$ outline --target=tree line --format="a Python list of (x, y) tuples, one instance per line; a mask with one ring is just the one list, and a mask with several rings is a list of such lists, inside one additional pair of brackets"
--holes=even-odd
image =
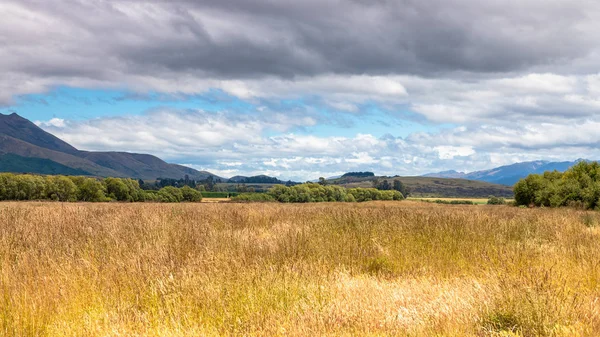
[(533, 174), (519, 181), (514, 187), (515, 203), (516, 205), (553, 207), (572, 206), (589, 209), (596, 209), (600, 208), (600, 164), (597, 162), (586, 162), (582, 161), (567, 170), (563, 173), (556, 171), (551, 172), (549, 171), (542, 174)]
[(316, 183), (305, 183), (293, 186), (276, 185), (269, 189), (267, 193), (273, 200), (286, 203), (290, 202), (295, 203), (318, 202), (361, 202), (375, 200), (401, 200), (405, 198), (399, 191), (393, 190), (379, 190), (375, 188), (346, 188), (334, 185), (323, 185)]
[(113, 201), (136, 202), (146, 201), (165, 202), (194, 202), (201, 201), (202, 193), (186, 185), (180, 188), (168, 186), (155, 190), (143, 190), (138, 181), (127, 178), (110, 178), (100, 179), (78, 176), (47, 176), (23, 174), (1, 173), (0, 178), (0, 200), (42, 200), (100, 202)]

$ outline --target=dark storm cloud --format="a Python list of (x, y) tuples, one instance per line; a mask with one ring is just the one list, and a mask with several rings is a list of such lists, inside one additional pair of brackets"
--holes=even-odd
[[(539, 66), (558, 65), (587, 55), (591, 50), (593, 37), (581, 27), (593, 23), (594, 3), (579, 0), (580, 6), (571, 1), (478, 1), (474, 0), (386, 1), (342, 1), (338, 0), (278, 1), (236, 0), (208, 1), (62, 1), (59, 7), (54, 2), (28, 1), (7, 1), (24, 7), (46, 18), (37, 20), (33, 14), (29, 24), (54, 28), (56, 32), (41, 32), (50, 41), (43, 44), (56, 47), (44, 62), (20, 62), (13, 64), (14, 68), (31, 74), (72, 76), (74, 72), (97, 79), (104, 79), (113, 71), (124, 71), (142, 74), (161, 71), (190, 72), (218, 78), (243, 78), (273, 75), (289, 78), (301, 75), (311, 76), (323, 73), (358, 74), (410, 74), (438, 76), (451, 72), (513, 72)], [(9, 47), (36, 40), (34, 29), (2, 38)], [(71, 59), (53, 58), (53, 53), (71, 53)], [(25, 52), (23, 61), (40, 60)]]

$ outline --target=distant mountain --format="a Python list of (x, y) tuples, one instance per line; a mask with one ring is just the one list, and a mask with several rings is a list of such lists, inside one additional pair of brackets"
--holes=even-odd
[(422, 175), (424, 177), (428, 177), (447, 178), (465, 178), (467, 174), (463, 172), (459, 172), (454, 170), (447, 170), (449, 171), (444, 171), (436, 173), (433, 173)]
[(0, 171), (5, 172), (76, 175), (85, 175), (105, 177), (126, 177), (146, 179), (167, 178), (179, 179), (187, 175), (190, 179), (203, 180), (212, 175), (215, 179), (227, 180), (205, 171), (198, 171), (188, 167), (167, 163), (153, 155), (122, 152), (97, 152), (81, 151), (40, 128), (30, 121), (14, 113), (10, 115), (0, 114)]
[(522, 162), (481, 171), (476, 171), (468, 173), (458, 172), (453, 170), (427, 174), (422, 177), (452, 178), (458, 178), (481, 181), (511, 186), (523, 178), (531, 174), (539, 174), (548, 171), (558, 171), (563, 172), (584, 159), (579, 159), (575, 161), (556, 162), (540, 161)]
[(244, 176), (237, 176), (231, 177), (228, 181), (228, 182), (233, 183), (256, 184), (284, 184), (287, 182), (283, 181), (282, 181), (277, 178), (264, 175), (259, 175), (255, 176), (248, 177)]

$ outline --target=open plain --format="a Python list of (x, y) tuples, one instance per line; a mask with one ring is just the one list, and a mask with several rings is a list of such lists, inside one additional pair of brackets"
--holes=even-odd
[(299, 204), (248, 204), (226, 203), (201, 204), (51, 203), (0, 203), (0, 336), (88, 336), (309, 335), (490, 336), (600, 336), (600, 217), (597, 213), (565, 209), (525, 209), (506, 206), (454, 206), (405, 201), (391, 202)]

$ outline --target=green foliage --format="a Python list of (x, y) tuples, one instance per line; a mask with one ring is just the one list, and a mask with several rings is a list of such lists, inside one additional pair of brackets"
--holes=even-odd
[(272, 202), (276, 200), (270, 195), (265, 193), (264, 193), (244, 193), (232, 198), (233, 201), (246, 202)]
[(408, 197), (410, 194), (410, 188), (397, 179), (396, 178), (393, 182), (393, 186), (392, 189), (400, 192), (404, 197)]
[(342, 175), (342, 178), (349, 177), (374, 177), (374, 173), (372, 172), (349, 172)]
[(427, 200), (423, 200), (423, 201), (436, 203), (438, 204), (442, 204), (461, 205), (475, 205), (475, 203), (473, 201), (469, 200), (446, 200), (439, 199), (431, 201)]
[[(50, 176), (46, 181), (46, 189), (47, 197), (52, 200), (59, 201), (77, 201), (77, 197), (78, 189), (74, 182), (66, 176)], [(21, 198), (16, 200), (22, 200)]]
[(490, 196), (487, 202), (488, 205), (504, 205), (506, 204), (506, 200), (504, 198), (500, 197)]
[(202, 191), (201, 193), (203, 197), (208, 198), (226, 198), (233, 197), (238, 195), (238, 193), (232, 192), (210, 192)]
[(200, 202), (202, 199), (202, 195), (199, 191), (192, 188), (188, 186), (185, 186), (180, 189), (183, 197), (183, 201), (190, 202)]
[(348, 189), (335, 185), (322, 185), (314, 183), (307, 183), (293, 186), (275, 185), (267, 192), (273, 199), (282, 202), (296, 202), (300, 203), (313, 202), (359, 202), (375, 200), (400, 200), (404, 199), (401, 193), (393, 190), (383, 191), (372, 188), (356, 188)]
[(94, 178), (75, 176), (46, 176), (23, 174), (2, 173), (0, 177), (0, 200), (42, 200), (100, 202), (113, 201), (134, 202), (147, 201), (164, 202), (197, 202), (202, 200), (202, 193), (188, 186), (180, 188), (167, 186), (159, 191), (145, 191), (141, 189), (138, 181), (126, 178), (108, 178), (101, 180)]
[(145, 192), (141, 188), (138, 181), (132, 179), (126, 178), (105, 178), (105, 184), (108, 196), (113, 200), (122, 201), (133, 202), (144, 201)]
[(178, 188), (171, 186), (166, 186), (168, 187), (164, 187), (158, 191), (158, 201), (163, 202), (168, 202), (173, 203), (178, 202), (182, 202), (184, 197), (182, 191)]
[(546, 172), (542, 175), (536, 174), (532, 174), (518, 182), (514, 187), (515, 201), (515, 205), (540, 206), (550, 207), (573, 206), (589, 209), (597, 209), (600, 205), (600, 164), (597, 162), (580, 162), (565, 172), (561, 173), (556, 171), (552, 172)]
[(71, 177), (71, 179), (78, 187), (77, 201), (96, 202), (108, 201), (110, 200), (106, 195), (106, 186), (102, 182), (98, 180), (93, 178), (77, 177)]

